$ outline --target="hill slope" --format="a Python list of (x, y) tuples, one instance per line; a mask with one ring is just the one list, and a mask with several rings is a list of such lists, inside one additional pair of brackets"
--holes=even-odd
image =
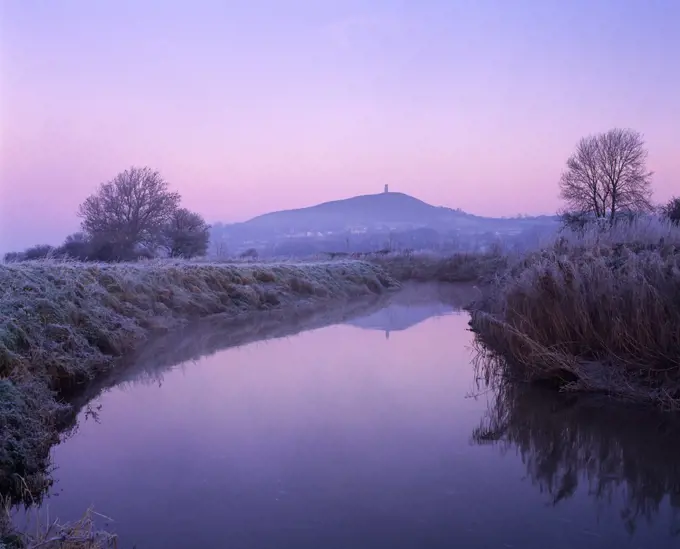
[(480, 238), (491, 239), (495, 235), (509, 236), (556, 226), (556, 216), (547, 216), (504, 219), (477, 216), (449, 208), (434, 206), (404, 193), (391, 192), (357, 196), (345, 199), (326, 202), (309, 207), (273, 212), (255, 217), (247, 221), (228, 225), (214, 224), (211, 232), (213, 240), (236, 254), (253, 247), (265, 254), (298, 256), (328, 251), (371, 251), (388, 247), (419, 249), (476, 249), (483, 244)]
[(447, 225), (463, 218), (475, 218), (468, 214), (447, 208), (433, 206), (412, 196), (401, 193), (390, 192), (370, 195), (364, 195), (322, 203), (315, 206), (269, 213), (254, 218), (239, 225), (254, 229), (294, 232), (340, 230), (352, 227), (365, 227), (370, 228), (380, 225), (393, 225), (432, 226)]

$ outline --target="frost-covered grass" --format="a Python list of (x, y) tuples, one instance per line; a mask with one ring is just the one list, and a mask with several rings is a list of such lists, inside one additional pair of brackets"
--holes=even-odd
[(528, 380), (553, 380), (566, 390), (602, 391), (625, 398), (653, 401), (667, 408), (680, 408), (680, 229), (657, 219), (648, 219), (626, 225), (620, 224), (606, 231), (591, 230), (584, 233), (565, 232), (547, 248), (511, 262), (508, 268), (487, 290), (485, 299), (474, 307), (471, 325), (486, 345), (507, 360), (503, 372), (517, 374)]
[(136, 349), (150, 334), (167, 331), (197, 319), (217, 315), (233, 317), (256, 311), (315, 304), (335, 300), (378, 294), (399, 286), (390, 276), (373, 264), (357, 261), (334, 262), (219, 264), (161, 261), (120, 264), (103, 264), (44, 261), (0, 265), (0, 428), (0, 495), (15, 493), (19, 485), (30, 493), (39, 493), (48, 448), (55, 440), (62, 407), (57, 402), (59, 393), (89, 381), (120, 363), (117, 359)]
[(395, 286), (395, 282), (376, 266), (359, 261), (270, 264), (202, 264), (162, 261), (125, 264), (87, 264), (48, 261), (0, 265), (0, 377), (13, 377), (23, 371), (39, 377), (46, 376), (52, 384), (88, 378), (100, 367), (109, 364), (111, 357), (119, 356), (133, 349), (150, 331), (167, 330), (193, 319), (224, 313), (232, 315), (275, 307), (303, 300), (310, 301), (346, 298), (379, 293)]

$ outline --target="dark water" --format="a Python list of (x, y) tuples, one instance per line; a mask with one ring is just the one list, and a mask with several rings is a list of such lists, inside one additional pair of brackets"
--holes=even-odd
[[(110, 527), (119, 534), (122, 546), (142, 549), (207, 548), (253, 549), (472, 548), (680, 548), (680, 460), (678, 427), (668, 418), (642, 411), (608, 407), (518, 387), (469, 399), (474, 383), (467, 314), (453, 310), (462, 295), (400, 301), (380, 311), (377, 305), (358, 318), (343, 318), (340, 324), (218, 352), (199, 360), (168, 368), (158, 356), (173, 354), (173, 342), (161, 343), (148, 352), (161, 362), (150, 367), (142, 365), (127, 381), (105, 392), (81, 412), (76, 431), (53, 451), (57, 481), (48, 502), (51, 518), (76, 519), (90, 505), (116, 520)], [(219, 347), (219, 335), (212, 335), (210, 345)]]

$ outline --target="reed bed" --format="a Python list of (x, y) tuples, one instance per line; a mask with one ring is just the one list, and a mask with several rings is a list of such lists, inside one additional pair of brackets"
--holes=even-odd
[(565, 232), (546, 249), (532, 253), (513, 263), (486, 288), (486, 297), (472, 307), (471, 326), (489, 348), (505, 359), (504, 372), (531, 381), (554, 381), (561, 389), (604, 392), (621, 398), (651, 401), (667, 409), (680, 409), (680, 229), (658, 220), (644, 220), (614, 227), (605, 231), (594, 229), (583, 233)]

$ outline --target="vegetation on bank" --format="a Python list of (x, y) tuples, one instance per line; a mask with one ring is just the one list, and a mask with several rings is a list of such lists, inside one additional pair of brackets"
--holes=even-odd
[(485, 292), (485, 298), (472, 307), (471, 325), (486, 346), (503, 359), (494, 375), (516, 377), (531, 381), (551, 381), (564, 390), (597, 391), (628, 399), (651, 401), (667, 409), (680, 409), (680, 228), (678, 224), (679, 200), (675, 197), (664, 207), (655, 210), (651, 202), (651, 173), (646, 166), (647, 153), (641, 134), (631, 130), (615, 129), (583, 138), (570, 158), (559, 184), (561, 196), (567, 205), (564, 215), (565, 227), (551, 245), (507, 262), (504, 271), (498, 274)]
[(219, 265), (166, 261), (120, 264), (91, 264), (45, 261), (0, 265), (0, 433), (0, 495), (21, 494), (30, 498), (40, 493), (48, 480), (44, 475), (49, 448), (58, 438), (58, 426), (67, 409), (60, 401), (59, 394), (90, 381), (97, 375), (111, 369), (119, 358), (132, 351), (151, 334), (170, 330), (192, 320), (217, 315), (233, 317), (250, 312), (300, 304), (311, 305), (332, 300), (379, 294), (399, 285), (377, 266), (361, 261), (308, 263)]
[(553, 381), (566, 390), (600, 391), (635, 400), (650, 400), (668, 409), (680, 409), (680, 228), (656, 217), (629, 223), (618, 223), (606, 231), (595, 227), (583, 232), (566, 231), (550, 247), (515, 261), (485, 289), (485, 298), (472, 308), (471, 325), (485, 345), (505, 359), (501, 373), (532, 381)]

